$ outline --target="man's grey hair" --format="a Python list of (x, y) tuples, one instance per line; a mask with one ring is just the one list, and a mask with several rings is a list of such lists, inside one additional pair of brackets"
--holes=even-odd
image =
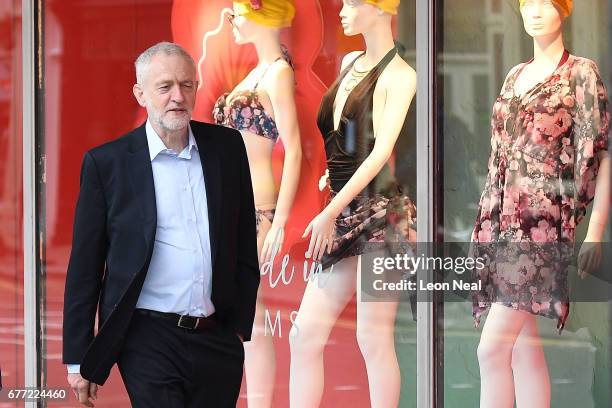
[(163, 53), (168, 56), (177, 55), (186, 59), (195, 69), (196, 67), (194, 60), (188, 52), (178, 44), (169, 42), (160, 42), (147, 49), (136, 58), (135, 63), (136, 79), (137, 83), (142, 85), (145, 78), (148, 67), (152, 58), (159, 53)]

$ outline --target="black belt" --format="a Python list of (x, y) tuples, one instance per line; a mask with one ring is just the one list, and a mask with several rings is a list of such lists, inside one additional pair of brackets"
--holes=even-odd
[(172, 321), (176, 326), (191, 330), (196, 330), (208, 328), (215, 326), (217, 323), (214, 314), (206, 317), (200, 317), (185, 315), (181, 315), (174, 313), (161, 312), (147, 309), (136, 309), (134, 310), (140, 314), (158, 318), (161, 318)]

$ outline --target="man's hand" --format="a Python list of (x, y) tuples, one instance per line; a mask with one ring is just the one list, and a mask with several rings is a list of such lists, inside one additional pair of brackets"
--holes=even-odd
[(67, 378), (70, 386), (75, 394), (78, 401), (82, 404), (88, 407), (94, 407), (92, 400), (97, 400), (97, 391), (98, 385), (90, 382), (82, 378), (81, 374), (68, 374)]

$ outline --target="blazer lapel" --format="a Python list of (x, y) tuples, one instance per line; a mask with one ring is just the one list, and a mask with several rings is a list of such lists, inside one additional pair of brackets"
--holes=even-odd
[(150, 253), (155, 235), (157, 218), (155, 190), (154, 185), (152, 168), (146, 134), (144, 125), (134, 131), (130, 152), (128, 155), (128, 173), (130, 177), (134, 195), (142, 210), (142, 219), (144, 227), (144, 240)]
[(192, 123), (192, 129), (197, 144), (203, 170), (207, 201), (209, 228), (211, 251), (211, 262), (214, 271), (215, 262), (218, 250), (218, 242), (222, 203), (220, 165), (216, 148), (210, 135), (202, 131)]

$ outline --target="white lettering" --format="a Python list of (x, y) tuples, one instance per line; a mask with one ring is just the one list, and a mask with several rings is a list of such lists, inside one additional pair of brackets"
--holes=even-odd
[(280, 311), (281, 310), (277, 311), (274, 323), (274, 325), (273, 326), (270, 318), (270, 314), (268, 309), (266, 309), (265, 312), (265, 317), (264, 328), (265, 336), (269, 335), (268, 334), (268, 328), (270, 327), (271, 332), (272, 334), (270, 335), (274, 336), (276, 332), (276, 328), (278, 324), (278, 326), (279, 338), (282, 338), (282, 333), (281, 316)]

